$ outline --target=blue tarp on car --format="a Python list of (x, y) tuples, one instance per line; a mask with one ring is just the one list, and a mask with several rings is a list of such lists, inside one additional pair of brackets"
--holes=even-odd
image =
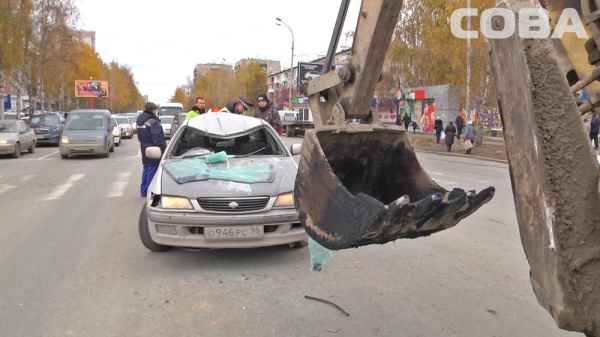
[(268, 183), (273, 182), (275, 175), (275, 165), (268, 163), (247, 163), (245, 160), (239, 161), (220, 162), (211, 164), (207, 163), (204, 157), (196, 157), (169, 162), (162, 165), (165, 171), (173, 180), (179, 184), (196, 181), (215, 179), (244, 183)]

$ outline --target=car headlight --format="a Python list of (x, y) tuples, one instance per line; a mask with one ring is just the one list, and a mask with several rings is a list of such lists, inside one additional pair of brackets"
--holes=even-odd
[(8, 139), (6, 140), (0, 140), (0, 144), (4, 145), (9, 144), (13, 144), (14, 142), (14, 140)]
[(280, 194), (277, 198), (274, 204), (274, 207), (294, 207), (294, 197), (293, 192), (287, 192), (289, 193)]
[(161, 208), (166, 209), (186, 209), (191, 210), (194, 208), (193, 207), (189, 199), (184, 197), (166, 196), (161, 196)]
[(62, 144), (69, 144), (69, 140), (67, 136), (62, 136), (61, 141)]

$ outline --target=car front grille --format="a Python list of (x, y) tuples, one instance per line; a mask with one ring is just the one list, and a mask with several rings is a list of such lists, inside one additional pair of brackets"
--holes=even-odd
[(48, 134), (48, 130), (46, 130), (36, 129), (35, 131), (34, 129), (34, 133), (37, 135)]
[(198, 198), (197, 200), (202, 209), (207, 211), (222, 212), (236, 213), (254, 211), (262, 210), (266, 207), (269, 201), (270, 197), (256, 197), (252, 198)]

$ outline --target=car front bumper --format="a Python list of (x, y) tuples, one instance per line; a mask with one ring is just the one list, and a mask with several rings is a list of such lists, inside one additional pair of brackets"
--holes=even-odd
[(59, 134), (57, 135), (36, 135), (37, 143), (40, 144), (59, 144), (61, 135)]
[(60, 143), (60, 155), (92, 155), (105, 154), (108, 150), (104, 144), (64, 144)]
[[(214, 214), (187, 212), (177, 212), (165, 211), (152, 207), (146, 206), (146, 210), (150, 235), (153, 241), (162, 245), (193, 248), (251, 248), (284, 245), (308, 239), (308, 236), (298, 220), (295, 209), (288, 209), (272, 210), (268, 212), (245, 214)], [(228, 239), (218, 240), (206, 240), (204, 234), (204, 228), (211, 227), (223, 227), (252, 226), (254, 225), (262, 226), (264, 234), (261, 238)]]
[(13, 143), (9, 144), (0, 144), (0, 154), (13, 154), (15, 151), (15, 144)]

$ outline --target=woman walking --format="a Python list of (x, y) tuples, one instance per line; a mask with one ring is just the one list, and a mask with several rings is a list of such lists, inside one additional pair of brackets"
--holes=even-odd
[(444, 130), (445, 136), (445, 143), (447, 147), (447, 151), (451, 153), (451, 148), (454, 142), (454, 136), (457, 131), (456, 127), (455, 126), (451, 120)]

